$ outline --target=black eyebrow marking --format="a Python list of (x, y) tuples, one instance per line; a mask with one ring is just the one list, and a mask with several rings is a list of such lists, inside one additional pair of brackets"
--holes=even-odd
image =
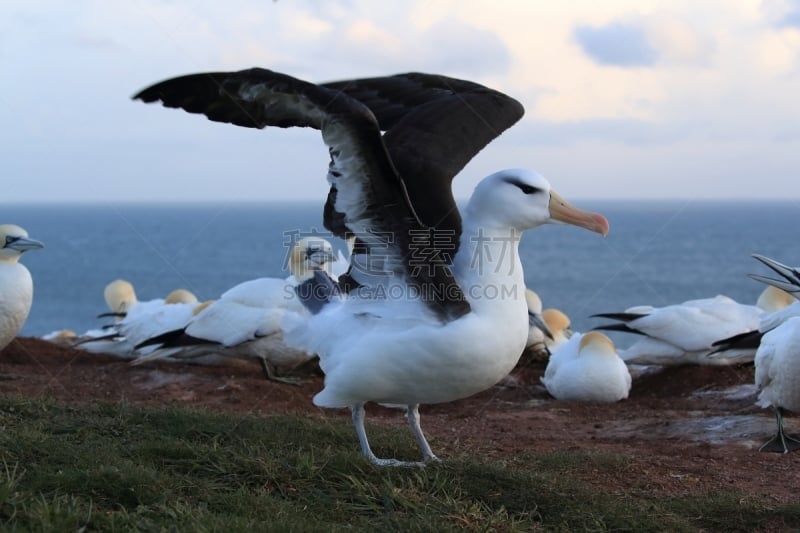
[(516, 186), (521, 189), (524, 194), (532, 194), (542, 192), (542, 189), (525, 183), (516, 178), (505, 178), (504, 181), (511, 184)]

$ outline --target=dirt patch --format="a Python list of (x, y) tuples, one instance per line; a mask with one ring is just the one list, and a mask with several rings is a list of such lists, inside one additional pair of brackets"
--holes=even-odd
[[(784, 454), (759, 453), (756, 448), (776, 431), (771, 411), (754, 406), (753, 365), (729, 367), (679, 367), (643, 372), (634, 378), (630, 399), (613, 404), (554, 401), (539, 383), (543, 368), (519, 368), (500, 384), (480, 394), (457, 402), (421, 407), (422, 425), (439, 457), (466, 451), (497, 457), (510, 456), (522, 451), (599, 450), (622, 454), (629, 458), (625, 467), (612, 474), (587, 469), (586, 482), (620, 493), (645, 490), (653, 494), (697, 494), (734, 488), (780, 502), (798, 501), (800, 453)], [(303, 381), (298, 387), (266, 381), (256, 361), (232, 361), (229, 366), (209, 367), (159, 362), (136, 366), (110, 356), (91, 354), (32, 338), (15, 339), (0, 355), (0, 391), (31, 397), (51, 397), (63, 402), (120, 401), (145, 405), (184, 404), (217, 411), (263, 414), (289, 412), (327, 418), (347, 418), (347, 410), (323, 410), (312, 405), (311, 397), (322, 388), (322, 378), (313, 366), (303, 369)], [(369, 405), (367, 423), (404, 424), (404, 417), (397, 411)], [(800, 419), (786, 418), (787, 430), (800, 432)]]

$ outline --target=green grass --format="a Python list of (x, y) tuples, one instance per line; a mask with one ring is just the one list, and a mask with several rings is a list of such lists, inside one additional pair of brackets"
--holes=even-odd
[[(0, 400), (0, 531), (398, 531), (620, 531), (753, 531), (767, 524), (774, 529), (800, 528), (800, 504), (777, 506), (765, 500), (735, 492), (696, 497), (652, 497), (645, 488), (614, 494), (595, 489), (578, 479), (588, 471), (625, 472), (627, 458), (603, 453), (569, 452), (521, 455), (501, 461), (459, 456), (425, 469), (376, 469), (359, 456), (352, 428), (344, 416), (340, 423), (293, 416), (260, 417), (213, 414), (172, 407), (143, 409), (122, 403), (77, 407), (60, 405), (52, 401), (4, 398)], [(370, 427), (370, 437), (379, 453), (414, 458), (417, 452), (405, 427), (389, 428)]]

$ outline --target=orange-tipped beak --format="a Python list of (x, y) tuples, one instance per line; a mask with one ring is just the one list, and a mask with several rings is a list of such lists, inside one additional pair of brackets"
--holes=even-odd
[(551, 189), (549, 207), (550, 215), (551, 219), (565, 223), (575, 225), (606, 236), (609, 231), (609, 224), (606, 218), (599, 214), (579, 209), (573, 206), (565, 200), (557, 193)]

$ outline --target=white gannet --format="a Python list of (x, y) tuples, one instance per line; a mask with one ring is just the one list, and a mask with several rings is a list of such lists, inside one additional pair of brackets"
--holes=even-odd
[[(601, 216), (576, 209), (558, 196), (542, 176), (524, 169), (507, 169), (488, 176), (477, 185), (461, 220), (450, 189), (452, 178), (482, 147), (519, 119), (523, 112), (521, 104), (498, 92), (467, 81), (419, 73), (318, 85), (264, 69), (252, 69), (240, 72), (195, 74), (167, 80), (139, 92), (134, 98), (204, 114), (210, 119), (256, 128), (306, 126), (320, 129), (331, 158), (328, 174), (331, 189), (325, 211), (325, 223), (336, 235), (356, 235), (350, 270), (338, 284), (347, 295), (338, 297), (331, 286), (330, 303), (286, 337), (309, 353), (318, 353), (325, 376), (325, 388), (313, 398), (317, 406), (350, 408), (363, 454), (374, 464), (384, 466), (422, 465), (436, 459), (420, 428), (418, 404), (453, 401), (487, 389), (511, 372), (526, 344), (529, 328), (518, 245), (521, 231), (552, 221), (568, 222), (606, 235), (609, 223)], [(370, 448), (364, 427), (365, 402), (407, 405), (407, 417), (424, 459), (421, 463), (377, 458)], [(314, 274), (318, 289), (327, 286), (325, 276)]]
[(748, 275), (753, 279), (768, 284), (757, 304), (767, 312), (762, 317), (757, 328), (718, 340), (714, 343), (715, 351), (710, 356), (715, 358), (730, 352), (755, 353), (764, 334), (778, 326), (786, 320), (794, 316), (800, 316), (800, 303), (797, 299), (800, 295), (800, 269), (787, 266), (779, 262), (761, 255), (753, 254), (755, 258), (785, 278), (785, 281), (754, 274)]
[[(639, 306), (629, 309), (622, 313), (599, 313), (591, 316), (614, 319), (621, 322), (599, 326), (594, 329), (634, 333), (642, 336), (626, 349), (620, 350), (620, 355), (628, 364), (657, 365), (680, 365), (684, 364), (717, 365), (739, 364), (752, 361), (755, 352), (734, 350), (710, 358), (715, 349), (714, 342), (756, 328), (765, 311), (756, 305), (742, 304), (722, 294), (717, 297), (691, 300), (663, 307)], [(770, 298), (762, 297), (759, 301), (763, 304)], [(770, 294), (773, 289), (766, 289)]]
[[(116, 279), (104, 286), (103, 296), (109, 311), (99, 314), (96, 318), (113, 317), (116, 324), (125, 317), (128, 310), (138, 303), (135, 291), (132, 284), (126, 280)], [(56, 330), (42, 336), (41, 339), (58, 344), (67, 345), (72, 345), (97, 339), (101, 337), (106, 339), (113, 338), (117, 333), (113, 323), (99, 328), (89, 329), (80, 335), (69, 329)]]
[(103, 295), (107, 306), (110, 311), (105, 313), (101, 313), (98, 318), (109, 316), (113, 317), (118, 321), (125, 317), (128, 311), (134, 307), (138, 302), (135, 290), (133, 286), (129, 281), (122, 279), (117, 279), (110, 282), (105, 286)]
[(553, 336), (542, 316), (543, 306), (540, 296), (533, 290), (525, 288), (525, 296), (528, 309), (529, 323), (529, 331), (528, 340), (526, 344), (526, 350), (534, 354), (549, 354), (545, 341), (546, 337), (552, 340)]
[[(556, 348), (568, 340), (572, 335), (569, 317), (559, 309), (551, 308), (540, 310), (535, 318), (531, 307), (537, 301), (526, 296), (529, 310), (530, 326), (528, 339), (525, 350), (519, 362), (519, 366), (529, 366), (533, 364), (547, 363), (550, 356)], [(544, 329), (540, 328), (540, 322)], [(546, 328), (547, 334), (543, 333)]]
[(547, 325), (553, 337), (545, 339), (545, 343), (548, 349), (551, 353), (561, 345), (569, 340), (573, 334), (571, 327), (571, 322), (568, 316), (561, 310), (554, 308), (547, 308), (542, 311), (542, 316), (543, 320)]
[[(202, 305), (191, 291), (184, 289), (173, 290), (164, 298), (157, 298), (145, 301), (132, 300), (126, 296), (131, 294), (127, 289), (131, 285), (126, 282), (118, 283), (116, 281), (106, 287), (117, 287), (113, 291), (105, 290), (108, 307), (123, 310), (114, 315), (117, 319), (115, 323), (100, 330), (90, 330), (83, 334), (73, 346), (77, 348), (95, 353), (104, 353), (127, 359), (131, 359), (137, 356), (134, 350), (137, 343), (153, 336), (182, 326), (190, 319), (195, 308)], [(129, 303), (120, 304), (123, 300)]]
[(60, 330), (55, 330), (42, 336), (41, 339), (47, 341), (57, 344), (70, 346), (79, 340), (78, 334), (74, 331), (69, 329), (62, 329)]
[(777, 426), (777, 434), (758, 450), (784, 453), (800, 449), (800, 437), (787, 435), (782, 424), (784, 411), (800, 412), (800, 317), (792, 317), (764, 335), (755, 357), (755, 384), (759, 391), (757, 405), (764, 408), (772, 406), (776, 416)]
[(612, 341), (601, 332), (591, 332), (584, 334), (576, 333), (565, 343), (559, 346), (550, 357), (544, 375), (541, 380), (550, 394), (555, 398), (561, 400), (571, 400), (605, 402), (615, 402), (628, 397), (631, 385), (631, 378), (627, 365), (618, 355)]
[[(710, 358), (725, 357), (731, 353), (751, 354), (754, 355), (759, 346), (764, 335), (777, 327), (790, 318), (800, 316), (800, 301), (794, 301), (785, 307), (763, 315), (760, 320), (757, 328), (716, 341), (713, 345), (715, 349), (709, 356)], [(773, 287), (774, 290), (780, 290)]]
[(800, 299), (800, 267), (791, 267), (759, 254), (754, 254), (752, 256), (783, 277), (786, 281), (750, 273), (749, 277), (756, 280), (781, 289), (793, 295), (795, 298)]
[(327, 240), (317, 237), (307, 237), (297, 241), (290, 250), (289, 264), (290, 274), (286, 279), (274, 278), (260, 278), (242, 283), (228, 290), (219, 298), (178, 326), (144, 338), (137, 337), (136, 348), (141, 350), (147, 347), (157, 347), (156, 351), (144, 354), (132, 362), (138, 364), (157, 359), (212, 364), (225, 357), (232, 357), (259, 360), (268, 379), (287, 382), (296, 381), (277, 376), (276, 369), (289, 369), (310, 360), (311, 356), (303, 351), (287, 346), (283, 338), (282, 326), (287, 314), (297, 315), (300, 320), (310, 315), (297, 296), (296, 289), (310, 279), (314, 270), (325, 270), (329, 273), (333, 263), (337, 262), (331, 245)]
[(24, 229), (14, 224), (0, 224), (0, 350), (4, 349), (18, 334), (25, 322), (30, 311), (33, 299), (33, 282), (29, 270), (18, 261), (25, 251), (42, 248), (42, 243), (30, 238)]

